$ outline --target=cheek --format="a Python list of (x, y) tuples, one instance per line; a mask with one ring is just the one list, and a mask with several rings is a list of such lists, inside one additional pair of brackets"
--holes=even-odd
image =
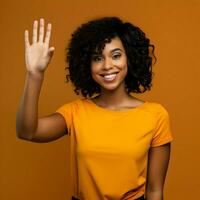
[(92, 65), (91, 68), (90, 72), (91, 72), (92, 79), (97, 81), (98, 77), (97, 79), (98, 73), (98, 66), (94, 65)]
[(128, 67), (127, 68), (127, 63), (125, 59), (124, 59), (119, 62), (121, 63), (118, 63), (118, 66), (123, 73), (127, 73)]
[(96, 64), (92, 64), (91, 67), (91, 74), (93, 77), (94, 79), (94, 77), (98, 76), (99, 73), (102, 67), (101, 64), (97, 63)]
[(122, 69), (126, 68), (127, 66), (127, 58), (124, 56), (119, 60), (117, 65)]
[(125, 79), (125, 77), (126, 77), (128, 72), (128, 68), (125, 62), (123, 62), (123, 64), (122, 62), (120, 66), (119, 64), (119, 67), (121, 75), (120, 74), (121, 78), (121, 79)]
[(123, 80), (127, 75), (128, 71), (127, 66), (124, 66), (121, 72), (123, 77)]
[(92, 63), (91, 66), (90, 70), (91, 68), (91, 73), (95, 73), (93, 74), (97, 73), (99, 67), (98, 64), (96, 64)]

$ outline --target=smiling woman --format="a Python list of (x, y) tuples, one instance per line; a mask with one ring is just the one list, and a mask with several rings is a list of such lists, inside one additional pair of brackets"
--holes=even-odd
[(127, 59), (125, 51), (122, 43), (119, 37), (116, 37), (111, 40), (111, 42), (106, 44), (103, 51), (102, 50), (102, 55), (95, 54), (92, 58), (91, 66), (91, 70), (92, 78), (101, 86), (101, 90), (113, 90), (117, 88), (121, 87), (120, 91), (124, 91), (125, 85), (124, 80), (127, 74)]
[[(74, 84), (76, 94), (82, 93), (83, 98), (72, 101), (61, 106), (52, 114), (38, 119), (38, 99), (46, 68), (49, 63), (54, 51), (54, 47), (48, 47), (51, 33), (51, 23), (47, 27), (46, 35), (44, 38), (44, 19), (40, 20), (39, 38), (37, 36), (38, 22), (34, 21), (33, 32), (33, 44), (29, 44), (28, 31), (25, 31), (25, 40), (27, 75), (24, 92), (17, 115), (16, 126), (18, 137), (22, 139), (37, 142), (47, 142), (55, 140), (67, 134), (70, 136), (70, 190), (72, 199), (87, 200), (145, 200), (163, 200), (164, 183), (170, 155), (170, 142), (173, 140), (170, 127), (169, 115), (166, 109), (159, 103), (144, 101), (136, 98), (130, 94), (131, 92), (140, 93), (150, 90), (152, 78), (152, 61), (154, 57), (154, 47), (141, 29), (128, 22), (124, 23), (118, 17), (106, 17), (90, 21), (80, 26), (74, 32), (66, 50), (66, 59), (70, 73), (65, 77)], [(99, 94), (95, 97), (91, 98), (94, 94)]]
[[(98, 81), (100, 80), (95, 76), (96, 70), (100, 69), (102, 74), (116, 71), (121, 72), (120, 77), (124, 71), (124, 86), (128, 94), (131, 92), (142, 93), (151, 88), (152, 76), (152, 63), (155, 58), (154, 53), (154, 45), (150, 44), (150, 40), (146, 37), (144, 32), (138, 27), (128, 22), (124, 23), (117, 17), (105, 17), (105, 18), (93, 20), (81, 25), (80, 27), (75, 30), (69, 44), (66, 49), (66, 58), (68, 65), (66, 68), (69, 72), (66, 77), (67, 81), (71, 80), (75, 87), (76, 94), (81, 93), (85, 97), (89, 96), (90, 97), (95, 94), (99, 94), (104, 87)], [(105, 78), (103, 80), (112, 80)], [(123, 71), (119, 69), (123, 67)], [(118, 67), (114, 65), (120, 65)]]
[[(149, 200), (163, 200), (163, 195), (164, 181), (168, 165), (170, 148), (170, 143), (172, 140), (168, 113), (164, 107), (158, 103), (146, 102), (136, 98), (130, 94), (131, 92), (140, 93), (150, 90), (152, 83), (152, 63), (155, 58), (154, 53), (154, 47), (141, 29), (128, 22), (122, 22), (118, 17), (105, 17), (87, 22), (75, 30), (67, 48), (66, 57), (69, 73), (66, 77), (69, 78), (74, 85), (76, 94), (81, 93), (85, 98), (63, 105), (56, 111), (64, 116), (70, 132), (73, 148), (78, 150), (72, 153), (72, 158), (79, 158), (76, 164), (72, 159), (72, 177), (74, 189), (73, 195), (79, 199), (97, 200), (104, 199), (145, 199), (144, 195)], [(90, 99), (95, 93), (98, 95)]]

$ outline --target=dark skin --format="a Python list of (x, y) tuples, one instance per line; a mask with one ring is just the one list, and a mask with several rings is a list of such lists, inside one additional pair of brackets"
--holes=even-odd
[[(98, 105), (109, 109), (116, 110), (123, 110), (139, 106), (140, 104), (144, 103), (144, 102), (128, 94), (125, 90), (125, 83), (124, 79), (127, 73), (127, 57), (122, 43), (120, 39), (117, 37), (113, 38), (111, 42), (105, 45), (105, 47), (102, 52), (102, 55), (97, 55), (92, 59), (91, 66), (91, 73), (93, 78), (101, 87), (101, 92), (99, 96), (92, 99)], [(115, 80), (111, 81), (105, 81), (100, 74), (109, 73), (113, 72), (118, 72), (117, 76), (116, 76)]]
[[(133, 108), (138, 106), (144, 103), (143, 101), (132, 96), (127, 93), (125, 89), (125, 83), (124, 79), (127, 73), (127, 59), (123, 45), (120, 39), (116, 36), (110, 43), (106, 44), (102, 52), (102, 55), (99, 55), (92, 60), (91, 67), (91, 72), (94, 79), (101, 87), (101, 93), (91, 100), (99, 106), (109, 109), (118, 111)], [(170, 143), (169, 143), (156, 147), (150, 147), (148, 154), (147, 179), (146, 186), (146, 191), (145, 196), (147, 200), (163, 200), (163, 194), (164, 184), (168, 167), (170, 156)], [(108, 82), (103, 79), (104, 78), (98, 74), (115, 72), (118, 71), (117, 77), (112, 81)]]
[(170, 150), (171, 144), (169, 143), (156, 147), (151, 147), (148, 154), (148, 161), (147, 174), (146, 193), (146, 199), (149, 200), (163, 200), (163, 196), (164, 184), (168, 167), (170, 156)]
[[(54, 47), (49, 47), (51, 31), (51, 24), (47, 25), (46, 35), (44, 29), (44, 19), (40, 19), (39, 28), (38, 32), (38, 22), (34, 20), (32, 39), (32, 44), (29, 40), (28, 30), (25, 31), (25, 54), (27, 71), (25, 84), (16, 118), (16, 130), (18, 138), (34, 142), (43, 143), (53, 141), (67, 134), (67, 125), (63, 116), (58, 113), (53, 113), (44, 117), (38, 117), (38, 103), (41, 89), (47, 67), (49, 64), (54, 52)], [(94, 79), (101, 87), (101, 94), (92, 100), (100, 106), (114, 110), (124, 110), (136, 107), (142, 104), (144, 102), (128, 94), (125, 89), (124, 79), (127, 73), (127, 58), (122, 44), (119, 38), (115, 38), (110, 43), (106, 45), (100, 57), (93, 59), (91, 65), (91, 73)], [(163, 189), (170, 156), (170, 143), (156, 147), (150, 147), (148, 155), (148, 169), (146, 189), (146, 200), (163, 200)], [(112, 72), (118, 71), (115, 81), (107, 82), (98, 74)]]

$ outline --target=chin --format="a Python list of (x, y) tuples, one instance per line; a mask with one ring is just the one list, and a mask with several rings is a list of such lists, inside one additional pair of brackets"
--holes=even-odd
[(112, 91), (118, 89), (120, 87), (122, 87), (123, 83), (125, 88), (125, 83), (121, 82), (106, 83), (98, 82), (97, 83), (101, 86), (99, 87), (103, 90)]

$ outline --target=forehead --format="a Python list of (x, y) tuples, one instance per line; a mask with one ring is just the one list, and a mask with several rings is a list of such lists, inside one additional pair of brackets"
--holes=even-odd
[(119, 49), (123, 50), (124, 52), (124, 48), (120, 38), (118, 37), (116, 37), (112, 39), (110, 43), (106, 43), (104, 48), (102, 52), (103, 53), (108, 53), (114, 49), (118, 48)]
[(104, 44), (104, 46), (102, 50), (98, 49), (100, 46), (97, 48), (95, 50), (93, 54), (94, 55), (110, 53), (114, 50), (116, 49), (120, 50), (119, 49), (123, 51), (125, 51), (124, 48), (123, 43), (122, 43), (120, 38), (117, 36), (113, 38), (112, 38), (110, 42)]

